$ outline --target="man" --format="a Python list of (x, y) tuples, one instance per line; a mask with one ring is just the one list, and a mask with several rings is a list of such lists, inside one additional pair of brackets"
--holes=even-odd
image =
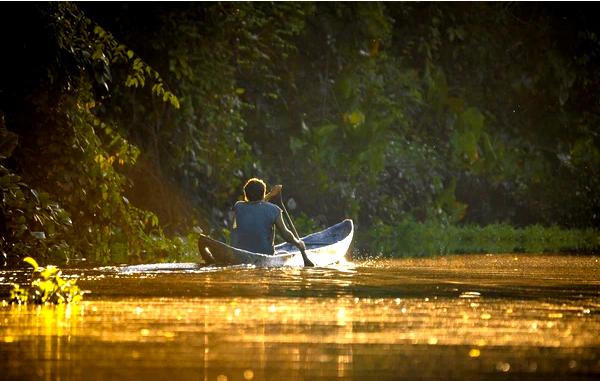
[(243, 187), (245, 201), (239, 201), (234, 205), (233, 210), (235, 215), (233, 224), (232, 239), (232, 246), (248, 251), (272, 255), (274, 252), (274, 227), (276, 226), (283, 237), (286, 241), (295, 245), (301, 250), (305, 250), (305, 246), (304, 242), (296, 238), (286, 226), (283, 220), (282, 210), (277, 206), (267, 201), (281, 192), (281, 186), (275, 186), (271, 192), (267, 195), (265, 182), (256, 178), (250, 178)]

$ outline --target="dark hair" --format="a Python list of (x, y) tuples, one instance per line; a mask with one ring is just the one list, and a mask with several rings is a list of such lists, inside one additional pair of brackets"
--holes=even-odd
[(243, 188), (244, 192), (244, 196), (246, 201), (258, 201), (262, 200), (265, 196), (266, 190), (266, 185), (263, 180), (256, 178), (250, 178), (246, 183)]

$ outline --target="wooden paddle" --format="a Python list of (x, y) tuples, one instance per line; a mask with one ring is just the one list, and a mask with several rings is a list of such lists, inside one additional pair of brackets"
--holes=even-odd
[[(287, 220), (290, 225), (292, 232), (296, 239), (300, 239), (299, 235), (286, 208), (283, 202), (282, 191), (282, 190), (279, 192), (278, 199), (281, 207)], [(307, 256), (305, 250), (300, 248), (300, 251), (304, 262), (304, 266), (307, 267), (314, 267), (314, 265)]]

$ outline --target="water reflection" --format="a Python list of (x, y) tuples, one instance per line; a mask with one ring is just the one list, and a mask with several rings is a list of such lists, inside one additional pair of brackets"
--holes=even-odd
[(520, 264), (532, 271), (507, 271), (515, 266), (513, 258), (476, 257), (436, 260), (393, 261), (374, 265), (359, 263), (343, 269), (295, 269), (217, 268), (162, 272), (126, 273), (104, 269), (86, 270), (79, 282), (93, 291), (81, 305), (35, 308), (3, 305), (0, 309), (0, 358), (3, 364), (1, 379), (182, 379), (199, 380), (428, 379), (498, 379), (504, 375), (517, 379), (596, 379), (600, 373), (600, 293), (597, 263), (593, 257), (535, 257)]

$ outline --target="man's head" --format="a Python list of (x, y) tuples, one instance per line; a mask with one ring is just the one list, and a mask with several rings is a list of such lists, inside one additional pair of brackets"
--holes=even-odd
[(244, 196), (246, 201), (259, 201), (265, 198), (266, 190), (266, 185), (264, 181), (257, 178), (250, 178), (246, 183), (243, 188), (244, 192)]

